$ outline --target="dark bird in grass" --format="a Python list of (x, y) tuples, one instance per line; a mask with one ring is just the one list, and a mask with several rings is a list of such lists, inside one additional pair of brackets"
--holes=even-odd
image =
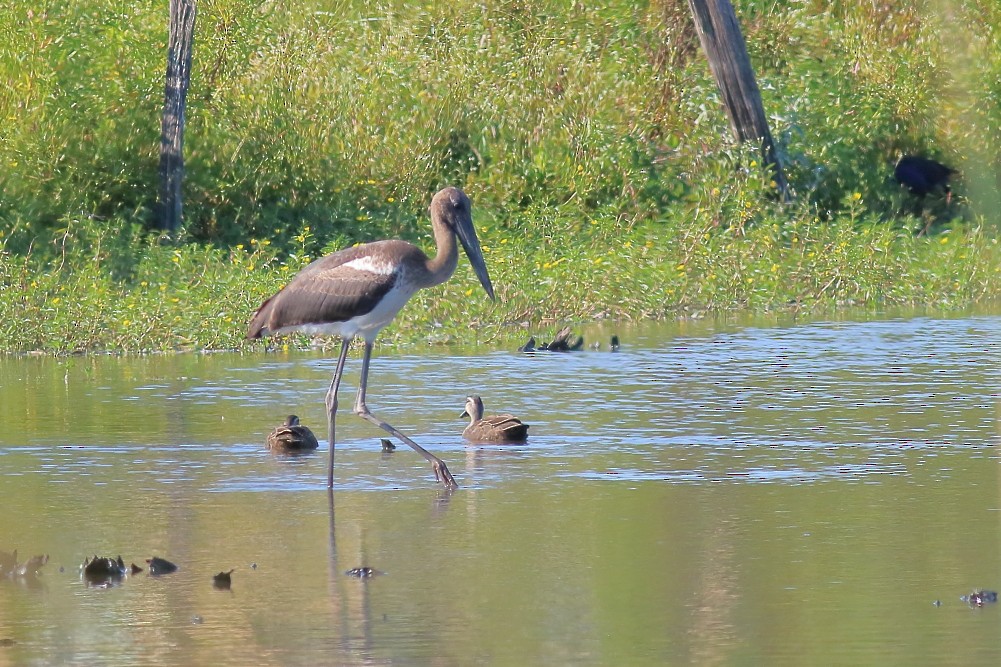
[(289, 415), (283, 424), (274, 429), (267, 439), (267, 447), (274, 451), (294, 451), (313, 450), (318, 448), (318, 443), (316, 437), (309, 428), (300, 424), (299, 416)]
[(248, 338), (290, 333), (338, 335), (342, 340), (342, 346), (325, 400), (328, 420), (328, 487), (333, 487), (333, 475), (337, 394), (350, 344), (355, 337), (363, 338), (364, 349), (354, 413), (406, 443), (432, 464), (436, 478), (448, 488), (456, 488), (455, 480), (443, 462), (391, 425), (371, 413), (365, 401), (373, 343), (379, 332), (393, 320), (398, 312), (419, 289), (435, 286), (449, 280), (458, 265), (458, 239), (488, 296), (493, 299), (494, 293), (472, 221), (470, 200), (461, 190), (448, 186), (433, 197), (429, 210), (437, 251), (432, 259), (413, 244), (400, 240), (383, 240), (344, 249), (315, 261), (302, 270), (281, 290), (263, 303), (250, 320)]
[(903, 156), (897, 163), (894, 172), (895, 179), (918, 199), (914, 213), (918, 217), (926, 217), (926, 222), (918, 236), (927, 234), (934, 221), (934, 216), (925, 216), (924, 204), (926, 195), (940, 192), (944, 193), (944, 200), (947, 206), (951, 203), (951, 188), (948, 181), (951, 175), (957, 172), (953, 169), (934, 160), (917, 156)]
[(470, 424), (463, 430), (463, 437), (473, 443), (517, 443), (524, 442), (527, 438), (529, 426), (510, 414), (506, 414), (484, 417), (484, 406), (481, 398), (475, 395), (467, 397), (464, 411), (460, 416), (470, 418)]
[(897, 182), (917, 197), (922, 198), (934, 192), (941, 191), (945, 194), (945, 199), (948, 204), (951, 200), (951, 189), (948, 183), (950, 176), (957, 171), (934, 160), (918, 156), (907, 155), (902, 157), (895, 166), (894, 175)]

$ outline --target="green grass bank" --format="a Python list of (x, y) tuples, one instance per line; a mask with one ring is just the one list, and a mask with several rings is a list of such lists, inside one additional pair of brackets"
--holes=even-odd
[[(697, 311), (926, 304), (949, 309), (1001, 297), (1001, 250), (998, 239), (1001, 109), (1001, 8), (987, 1), (892, 4), (746, 1), (735, 2), (793, 195), (792, 204), (778, 204), (753, 147), (735, 147), (684, 2), (512, 2), (258, 3), (241, 0), (199, 1), (186, 139), (185, 230), (177, 242), (159, 243), (152, 232), (167, 29), (166, 6), (87, 0), (69, 5), (15, 0), (0, 9), (0, 137), (0, 352), (73, 352), (256, 348), (242, 339), (252, 309), (312, 258), (354, 242), (398, 236), (432, 249), (426, 210), (431, 194), (446, 183), (466, 189), (499, 300), (487, 301), (464, 263), (450, 284), (418, 295), (383, 336), (398, 343), (515, 340), (523, 334), (512, 323), (673, 317)], [(891, 179), (893, 161), (904, 152), (936, 157), (960, 170), (952, 205), (933, 198), (918, 206)]]

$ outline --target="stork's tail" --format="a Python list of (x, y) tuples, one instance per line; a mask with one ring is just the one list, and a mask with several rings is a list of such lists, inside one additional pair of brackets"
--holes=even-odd
[(273, 296), (262, 303), (251, 319), (249, 324), (247, 336), (248, 339), (258, 339), (270, 335), (271, 332), (267, 325), (271, 315)]

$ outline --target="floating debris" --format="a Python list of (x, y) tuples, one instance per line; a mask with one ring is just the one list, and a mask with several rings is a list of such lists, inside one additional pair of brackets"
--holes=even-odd
[(157, 576), (172, 573), (178, 570), (178, 566), (167, 560), (154, 556), (150, 559), (145, 560), (148, 563), (150, 575)]
[(384, 438), (380, 439), (383, 454), (384, 453), (391, 453), (395, 451), (396, 447), (391, 440)]
[(12, 553), (4, 552), (0, 552), (0, 575), (7, 576), (12, 576), (12, 573), (17, 569), (17, 549)]
[[(527, 342), (518, 348), (519, 352), (531, 353), (538, 352), (563, 352), (578, 351), (584, 349), (584, 336), (573, 337), (571, 328), (568, 326), (561, 329), (551, 342), (538, 343), (533, 335)], [(612, 335), (609, 349), (614, 352), (619, 350), (619, 340), (617, 335)], [(589, 346), (593, 350), (601, 350), (601, 345), (598, 341)]]
[(981, 589), (977, 589), (967, 596), (961, 596), (961, 600), (969, 604), (970, 606), (981, 607), (989, 603), (998, 603), (998, 593), (995, 591)]
[(203, 623), (204, 621), (203, 617), (199, 615), (193, 615), (191, 618), (191, 623), (195, 625), (198, 625)]
[(115, 559), (108, 557), (99, 557), (95, 555), (92, 559), (85, 559), (82, 567), (84, 576), (91, 578), (100, 578), (115, 577), (120, 578), (126, 574), (126, 567), (123, 560), (120, 555)]
[(34, 577), (38, 572), (48, 561), (48, 555), (39, 555), (32, 557), (27, 561), (19, 566), (15, 569), (14, 576), (18, 578), (30, 577)]
[(0, 577), (4, 577), (10, 579), (22, 579), (35, 577), (40, 569), (48, 562), (48, 555), (43, 555), (33, 556), (23, 563), (18, 564), (17, 555), (17, 549), (12, 553), (0, 552)]
[(213, 576), (213, 586), (218, 589), (223, 590), (229, 590), (231, 586), (231, 575), (234, 569), (224, 572), (220, 572)]
[(374, 569), (370, 567), (357, 567), (345, 571), (345, 575), (363, 579), (381, 575), (386, 573)]
[(115, 559), (108, 557), (99, 557), (95, 555), (92, 559), (86, 559), (81, 567), (83, 577), (87, 585), (100, 588), (109, 588), (121, 582), (127, 573), (127, 569), (121, 555)]
[(544, 349), (551, 352), (563, 352), (574, 351), (582, 349), (584, 341), (582, 336), (578, 336), (576, 340), (571, 342), (572, 331), (568, 325), (559, 331), (553, 341), (547, 345), (545, 344), (539, 347), (540, 351)]

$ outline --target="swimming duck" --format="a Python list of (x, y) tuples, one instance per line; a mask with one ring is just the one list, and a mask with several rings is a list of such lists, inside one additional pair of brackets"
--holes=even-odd
[(470, 424), (463, 430), (463, 437), (472, 442), (493, 443), (518, 443), (526, 441), (529, 426), (510, 414), (483, 417), (484, 407), (481, 397), (475, 395), (467, 397), (465, 408), (461, 416), (470, 418)]
[(318, 448), (318, 442), (310, 429), (300, 424), (299, 418), (295, 415), (289, 415), (283, 425), (277, 426), (267, 439), (268, 448), (272, 450), (310, 450)]

